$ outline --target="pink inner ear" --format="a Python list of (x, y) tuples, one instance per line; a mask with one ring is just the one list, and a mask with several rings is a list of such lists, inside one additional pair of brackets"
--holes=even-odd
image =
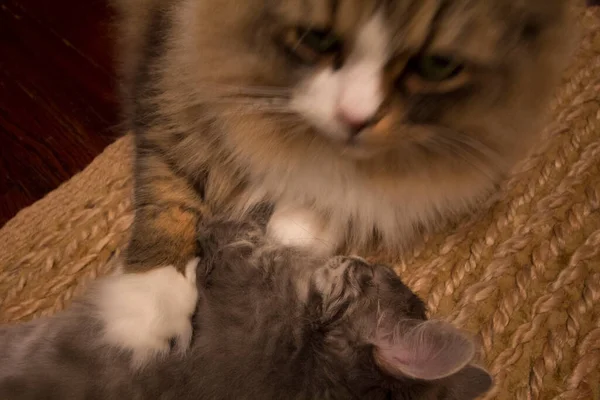
[(451, 325), (440, 321), (424, 321), (420, 322), (412, 321), (398, 326), (393, 333), (391, 332), (379, 336), (375, 341), (374, 356), (379, 366), (389, 373), (424, 380), (433, 380), (443, 378), (459, 371), (471, 361), (474, 355), (474, 346), (471, 340)]

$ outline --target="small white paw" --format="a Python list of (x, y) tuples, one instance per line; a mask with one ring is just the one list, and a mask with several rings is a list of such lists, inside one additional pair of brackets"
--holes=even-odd
[(142, 273), (129, 273), (108, 278), (99, 285), (95, 300), (99, 314), (105, 326), (104, 339), (110, 344), (132, 352), (132, 363), (135, 368), (139, 368), (152, 358), (168, 353), (171, 349), (170, 343), (174, 338), (177, 351), (184, 352), (190, 345), (192, 334), (191, 317), (195, 311), (197, 299), (196, 270), (199, 259), (190, 260), (186, 266), (185, 276), (178, 272), (174, 266), (161, 267)]

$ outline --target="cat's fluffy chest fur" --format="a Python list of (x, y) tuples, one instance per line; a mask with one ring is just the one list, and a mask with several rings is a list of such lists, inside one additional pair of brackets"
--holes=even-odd
[(409, 174), (398, 171), (372, 170), (358, 166), (350, 160), (299, 162), (294, 164), (293, 160), (287, 159), (282, 166), (276, 164), (262, 170), (252, 180), (249, 202), (264, 200), (274, 203), (275, 209), (268, 226), (269, 233), (283, 243), (311, 249), (325, 255), (333, 253), (340, 247), (359, 249), (369, 245), (375, 232), (387, 250), (393, 252), (405, 250), (420, 227), (428, 227), (437, 221), (440, 215), (459, 215), (492, 191), (494, 181), (479, 169), (462, 178), (444, 179), (436, 169), (425, 169)]
[[(237, 198), (227, 198), (239, 212), (262, 200), (276, 206), (269, 232), (284, 243), (308, 247), (325, 255), (341, 248), (361, 250), (374, 239), (379, 239), (387, 250), (397, 254), (410, 244), (416, 231), (457, 215), (478, 204), (494, 187), (508, 168), (529, 146), (539, 122), (540, 111), (562, 64), (548, 55), (542, 38), (534, 45), (523, 42), (519, 46), (537, 46), (529, 63), (513, 44), (519, 34), (508, 29), (506, 20), (493, 21), (500, 35), (495, 38), (479, 31), (480, 42), (463, 41), (461, 51), (454, 48), (459, 42), (443, 32), (467, 34), (465, 27), (479, 22), (504, 0), (485, 1), (468, 13), (460, 12), (460, 6), (443, 8), (428, 2), (408, 8), (409, 2), (349, 4), (331, 14), (310, 2), (308, 18), (289, 1), (271, 7), (257, 1), (256, 9), (241, 7), (227, 13), (214, 10), (208, 1), (185, 1), (173, 11), (173, 32), (159, 76), (158, 90), (165, 90), (158, 103), (171, 123), (190, 130), (189, 135), (205, 136), (197, 142), (212, 143), (221, 154), (199, 168), (218, 169), (228, 163), (240, 171), (243, 189), (235, 188)], [(285, 37), (308, 24), (328, 27), (314, 31), (317, 39), (332, 32), (344, 50), (344, 61), (337, 65), (285, 62), (277, 46)], [(428, 79), (417, 66), (421, 52), (446, 55), (450, 47), (463, 65), (445, 79)], [(562, 13), (557, 3), (528, 11), (532, 17), (539, 12)], [(310, 47), (299, 36), (287, 52)], [(216, 198), (211, 202), (217, 210), (233, 207)], [(541, 80), (535, 69), (542, 64), (548, 74)], [(554, 35), (554, 27), (544, 26), (546, 36)], [(194, 164), (179, 153), (173, 159)], [(353, 7), (357, 10), (353, 17), (342, 11)], [(515, 15), (502, 18), (520, 18), (515, 7)], [(416, 59), (404, 56), (414, 51)], [(508, 62), (512, 71), (502, 71)], [(405, 68), (402, 73), (395, 72), (401, 65)]]

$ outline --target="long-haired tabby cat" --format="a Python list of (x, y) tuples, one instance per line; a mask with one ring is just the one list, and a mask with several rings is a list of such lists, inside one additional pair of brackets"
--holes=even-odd
[[(476, 207), (534, 140), (549, 95), (558, 80), (571, 39), (567, 0), (115, 0), (119, 15), (125, 107), (136, 140), (135, 179), (135, 219), (126, 259), (125, 272), (133, 273), (130, 287), (116, 294), (104, 318), (113, 328), (107, 336), (109, 342), (134, 351), (141, 359), (168, 350), (171, 336), (185, 349), (191, 333), (188, 312), (195, 302), (194, 284), (186, 277), (185, 264), (195, 256), (195, 226), (209, 214), (241, 219), (258, 205), (268, 205), (273, 209), (267, 232), (282, 244), (303, 247), (324, 256), (350, 249), (361, 251), (376, 242), (392, 253), (403, 250), (418, 231)], [(185, 307), (177, 307), (171, 298), (185, 293)], [(137, 320), (138, 324), (123, 324), (123, 320)], [(146, 327), (132, 332), (126, 326)]]
[(8, 400), (158, 399), (169, 400), (280, 400), (284, 399), (311, 400), (389, 399), (470, 400), (487, 391), (492, 382), (486, 371), (472, 364), (474, 345), (468, 337), (450, 325), (437, 321), (425, 321), (423, 304), (388, 267), (368, 264), (356, 258), (333, 258), (327, 261), (269, 244), (258, 225), (214, 222), (200, 232), (203, 255), (196, 271), (193, 261), (190, 273), (197, 276), (199, 299), (194, 319), (195, 330), (192, 346), (188, 355), (172, 354), (148, 363), (138, 372), (129, 367), (131, 354), (106, 345), (101, 333), (106, 327), (97, 317), (107, 294), (114, 293), (132, 277), (128, 274), (109, 278), (69, 310), (55, 317), (0, 328), (0, 398)]

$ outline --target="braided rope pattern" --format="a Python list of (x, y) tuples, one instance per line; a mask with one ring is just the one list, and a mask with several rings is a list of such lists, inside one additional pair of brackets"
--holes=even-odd
[(462, 223), (451, 232), (434, 235), (397, 266), (397, 271), (411, 287), (426, 299), (431, 314), (468, 329), (475, 334), (481, 344), (484, 361), (495, 377), (495, 386), (485, 399), (600, 399), (600, 81), (600, 12), (589, 10), (582, 22), (586, 30), (575, 64), (567, 75), (552, 107), (553, 119), (546, 130), (544, 145), (517, 168), (490, 210)]
[[(427, 237), (414, 251), (395, 263), (396, 270), (410, 287), (426, 299), (432, 316), (445, 319), (472, 332), (481, 344), (481, 359), (495, 377), (495, 388), (485, 399), (532, 399), (581, 400), (600, 399), (600, 11), (589, 9), (581, 20), (584, 33), (576, 59), (567, 74), (552, 106), (552, 122), (545, 131), (543, 144), (538, 151), (519, 165), (487, 211)], [(132, 222), (130, 160), (131, 138), (125, 137), (110, 147), (83, 172), (44, 199), (22, 212), (0, 230), (0, 322), (23, 320), (53, 313), (61, 309), (95, 277), (109, 273), (116, 257), (123, 248)]]
[[(54, 219), (52, 224), (46, 224), (40, 221), (33, 224), (28, 223), (32, 209), (40, 207), (33, 219), (46, 216), (65, 203), (69, 193), (86, 193), (86, 183), (96, 184), (98, 177), (94, 176), (88, 182), (86, 172), (102, 176), (106, 167), (101, 161), (102, 155), (85, 172), (38, 203), (17, 216), (0, 231), (0, 322), (16, 321), (51, 314), (64, 308), (73, 296), (82, 290), (91, 279), (109, 272), (113, 265), (110, 260), (119, 254), (126, 240), (133, 217), (131, 203), (131, 178), (128, 154), (131, 150), (131, 138), (124, 138), (108, 149), (106, 153), (114, 152), (119, 160), (124, 160), (118, 171), (101, 191), (103, 196), (87, 196), (78, 198), (73, 208)], [(28, 239), (24, 241), (29, 247), (14, 250), (15, 246), (9, 241), (15, 232), (18, 238), (21, 230), (26, 230)], [(109, 166), (114, 160), (108, 159)]]

